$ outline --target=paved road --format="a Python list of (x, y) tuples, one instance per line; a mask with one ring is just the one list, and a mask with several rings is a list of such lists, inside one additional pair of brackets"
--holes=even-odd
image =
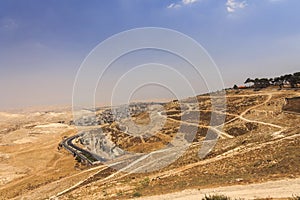
[(79, 134), (72, 136), (66, 139), (61, 142), (61, 146), (64, 147), (64, 148), (75, 156), (75, 155), (79, 157), (83, 160), (87, 162), (92, 165), (94, 161), (96, 161), (96, 159), (94, 159), (94, 157), (90, 152), (83, 149), (73, 144), (72, 141), (80, 136), (82, 134)]

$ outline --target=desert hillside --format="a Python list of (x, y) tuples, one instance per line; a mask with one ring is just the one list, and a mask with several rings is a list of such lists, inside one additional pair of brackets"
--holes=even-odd
[[(226, 90), (226, 109), (212, 109), (212, 99), (208, 94), (197, 96), (197, 105), (188, 99), (155, 105), (141, 104), (131, 109), (131, 116), (120, 116), (121, 125), (113, 121), (107, 108), (100, 108), (97, 112), (97, 119), (91, 124), (86, 125), (84, 121), (74, 121), (70, 110), (51, 110), (40, 112), (31, 111), (16, 113), (0, 112), (0, 199), (44, 199), (48, 198), (69, 199), (124, 199), (158, 195), (190, 189), (204, 190), (221, 186), (246, 185), (254, 183), (263, 183), (267, 181), (276, 181), (284, 179), (299, 180), (300, 176), (300, 117), (299, 113), (300, 101), (300, 89), (286, 89), (278, 90), (275, 86), (257, 91), (250, 89), (244, 89)], [(171, 145), (178, 132), (188, 139), (189, 130), (194, 128), (198, 131), (191, 141), (191, 144), (178, 159), (164, 167), (153, 171), (146, 158), (141, 157), (139, 163), (132, 165), (129, 171), (119, 171), (100, 162), (84, 162), (84, 158), (91, 159), (89, 155), (83, 154), (82, 158), (74, 157), (64, 146), (62, 142), (72, 137), (71, 144), (87, 152), (94, 151), (103, 160), (109, 159), (113, 156), (122, 158), (123, 152), (144, 153), (150, 153), (163, 148), (167, 145)], [(214, 148), (204, 157), (198, 155), (199, 151), (205, 143), (207, 132), (213, 133), (218, 139)], [(200, 112), (200, 121), (195, 121), (192, 117), (195, 112)], [(300, 191), (299, 185), (298, 190), (290, 194), (283, 194), (279, 197), (291, 197)], [(140, 132), (147, 133), (147, 131), (156, 133), (143, 136), (139, 136)], [(100, 127), (105, 133), (100, 136), (96, 132)], [(94, 140), (100, 141), (106, 146), (94, 144)], [(155, 162), (160, 162), (162, 155), (158, 155)], [(132, 123), (140, 125), (138, 130)], [(186, 127), (179, 132), (180, 125)], [(155, 122), (155, 126), (150, 125), (151, 120)], [(145, 170), (141, 174), (136, 169)], [(211, 121), (212, 115), (217, 120)], [(121, 163), (129, 160), (120, 159)], [(272, 197), (272, 189), (270, 194), (264, 194)], [(167, 151), (163, 156), (169, 156)], [(85, 133), (78, 136), (78, 132)], [(186, 121), (180, 121), (185, 117)]]

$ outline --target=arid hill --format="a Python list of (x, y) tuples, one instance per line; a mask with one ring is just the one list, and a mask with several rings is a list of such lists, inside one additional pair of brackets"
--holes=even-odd
[[(287, 179), (295, 180), (300, 177), (300, 116), (297, 112), (299, 103), (294, 100), (291, 104), (286, 100), (300, 96), (300, 91), (296, 89), (280, 90), (276, 88), (270, 88), (257, 91), (251, 89), (231, 90), (226, 90), (226, 109), (213, 109), (210, 95), (197, 95), (198, 105), (188, 99), (181, 102), (175, 101), (164, 104), (159, 108), (153, 108), (151, 112), (146, 110), (131, 116), (134, 122), (142, 127), (137, 130), (127, 119), (123, 119), (123, 127), (114, 121), (106, 122), (101, 119), (103, 124), (97, 124), (81, 128), (74, 125), (71, 112), (67, 110), (18, 113), (13, 114), (6, 112), (0, 113), (0, 199), (44, 199), (48, 198), (69, 199), (122, 199), (135, 198), (169, 193), (189, 189), (198, 189), (213, 188), (221, 186), (242, 185)], [(172, 143), (179, 129), (181, 121), (182, 131), (188, 140), (188, 131), (196, 127), (196, 135), (192, 138), (191, 145), (176, 161), (159, 170), (145, 173), (130, 173), (119, 171), (102, 164), (87, 166), (75, 160), (72, 154), (62, 148), (58, 148), (58, 144), (64, 139), (76, 134), (80, 131), (88, 132), (101, 127), (107, 136), (118, 148), (135, 153), (150, 153)], [(198, 155), (209, 130), (219, 138), (214, 148), (203, 158)], [(78, 138), (74, 143), (82, 148), (90, 148), (87, 144), (81, 142), (85, 139)], [(145, 132), (152, 129), (156, 134), (143, 137), (138, 135), (139, 131)], [(162, 122), (161, 126), (151, 126), (151, 120)], [(196, 113), (200, 113), (200, 120), (196, 121), (192, 116)], [(100, 115), (106, 109), (101, 109), (96, 112)], [(285, 197), (290, 197), (300, 191), (300, 187), (295, 193)], [(149, 167), (141, 162), (140, 167)], [(188, 119), (182, 122), (182, 118)], [(215, 120), (211, 121), (213, 115)], [(147, 130), (142, 129), (146, 126)]]

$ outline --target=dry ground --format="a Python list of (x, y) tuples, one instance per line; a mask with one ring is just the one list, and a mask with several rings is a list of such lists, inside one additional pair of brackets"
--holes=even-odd
[[(70, 114), (57, 112), (33, 112), (25, 114), (18, 114), (0, 113), (1, 121), (0, 125), (2, 132), (0, 136), (1, 141), (0, 150), (0, 199), (7, 199), (19, 196), (20, 197), (36, 189), (54, 182), (58, 180), (62, 180), (75, 174), (81, 173), (80, 169), (75, 168), (76, 163), (73, 158), (69, 153), (62, 151), (58, 151), (57, 147), (62, 138), (72, 135), (76, 132), (74, 128), (60, 122), (70, 120)], [(46, 197), (46, 194), (41, 193), (36, 197)], [(55, 191), (55, 187), (46, 189), (49, 193), (49, 189)], [(72, 184), (71, 182), (67, 184), (63, 183), (66, 187)], [(80, 177), (84, 178), (85, 176)]]
[[(208, 95), (198, 96), (199, 104), (198, 108), (201, 113), (200, 122), (189, 121), (184, 125), (198, 127), (198, 132), (190, 148), (175, 162), (161, 170), (145, 174), (132, 174), (117, 172), (104, 166), (95, 166), (91, 168), (80, 166), (69, 153), (62, 150), (58, 151), (57, 145), (64, 136), (69, 136), (76, 133), (76, 129), (66, 123), (72, 119), (68, 111), (19, 114), (0, 113), (0, 199), (42, 199), (56, 196), (60, 199), (126, 199), (140, 196), (143, 197), (158, 194), (163, 194), (190, 189), (200, 190), (222, 186), (235, 185), (244, 185), (288, 178), (295, 180), (300, 177), (300, 115), (285, 113), (281, 110), (286, 98), (300, 96), (300, 91), (269, 89), (255, 92), (251, 90), (227, 91), (227, 106), (225, 110), (218, 111), (217, 116), (225, 116), (225, 123), (218, 123), (210, 124), (209, 120), (212, 113), (210, 101)], [(167, 117), (164, 127), (155, 136), (148, 138), (136, 138), (125, 135), (115, 124), (108, 128), (118, 139), (119, 146), (135, 152), (148, 152), (160, 148), (170, 142), (178, 129), (181, 116), (194, 113), (185, 111), (193, 108), (186, 100), (186, 107), (182, 110), (175, 101), (165, 105), (166, 113), (161, 113)], [(210, 152), (204, 160), (197, 157), (208, 128), (216, 132), (221, 136), (212, 152)], [(149, 124), (149, 118), (146, 112), (134, 118), (137, 124)], [(65, 120), (65, 124), (57, 123)], [(300, 192), (300, 187), (295, 186)]]

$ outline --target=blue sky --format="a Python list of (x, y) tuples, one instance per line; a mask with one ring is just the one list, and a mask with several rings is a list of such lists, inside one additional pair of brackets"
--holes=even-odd
[(234, 83), (240, 84), (248, 77), (274, 76), (299, 71), (300, 61), (299, 55), (300, 49), (300, 0), (163, 0), (116, 0), (86, 1), (50, 0), (46, 1), (32, 0), (19, 1), (15, 0), (0, 0), (0, 90), (1, 94), (0, 109), (37, 105), (70, 104), (74, 79), (77, 71), (81, 63), (86, 56), (98, 43), (119, 32), (138, 27), (162, 27), (177, 30), (193, 38), (203, 46), (212, 57), (220, 69), (226, 86), (231, 88)]

